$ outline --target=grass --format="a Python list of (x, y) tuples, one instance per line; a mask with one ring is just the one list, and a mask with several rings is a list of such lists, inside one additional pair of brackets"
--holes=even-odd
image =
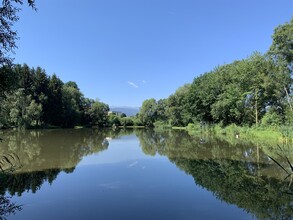
[(223, 139), (237, 139), (249, 141), (263, 144), (272, 145), (282, 143), (293, 143), (293, 126), (269, 127), (241, 127), (234, 124), (230, 125), (226, 127), (222, 127), (218, 125), (207, 125), (193, 124), (189, 124), (186, 128), (190, 135), (208, 134), (214, 135)]
[(183, 127), (173, 126), (172, 129), (177, 130), (186, 130), (186, 127)]
[(145, 128), (145, 126), (131, 125), (133, 126), (118, 126), (118, 128)]

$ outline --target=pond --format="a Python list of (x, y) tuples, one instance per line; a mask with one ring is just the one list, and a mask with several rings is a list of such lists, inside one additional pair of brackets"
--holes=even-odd
[(284, 156), (279, 153), (274, 153), (278, 166), (258, 144), (244, 143), (238, 140), (229, 141), (205, 137), (191, 137), (184, 131), (122, 130), (67, 129), (59, 130), (3, 131), (0, 135), (3, 140), (0, 144), (0, 204), (0, 218), (15, 219), (55, 219), (100, 219), (104, 220), (121, 219), (169, 219), (293, 219), (293, 196), (291, 188), (291, 177), (284, 171), (291, 169), (285, 156), (289, 154), (283, 150)]

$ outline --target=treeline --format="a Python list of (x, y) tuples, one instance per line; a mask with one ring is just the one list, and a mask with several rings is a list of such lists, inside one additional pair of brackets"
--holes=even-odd
[(65, 83), (54, 74), (50, 76), (46, 74), (45, 70), (39, 67), (35, 68), (31, 68), (25, 64), (23, 65), (16, 65), (12, 67), (4, 66), (0, 69), (0, 101), (1, 105), (0, 110), (0, 128), (17, 127), (46, 127), (50, 126), (67, 127), (72, 127), (76, 125), (91, 126), (105, 126), (108, 122), (107, 114), (109, 110), (109, 106), (104, 103), (84, 97), (77, 84), (72, 81)]
[(144, 125), (149, 126), (159, 125), (168, 126), (186, 126), (190, 123), (196, 123), (200, 122), (209, 123), (218, 123), (224, 126), (234, 124), (243, 126), (262, 125), (279, 125), (288, 123), (292, 123), (293, 115), (291, 102), (292, 92), (293, 46), (293, 18), (290, 23), (278, 26), (275, 30), (273, 36), (273, 43), (266, 54), (261, 54), (256, 52), (246, 59), (237, 61), (217, 67), (213, 70), (196, 77), (191, 84), (187, 84), (177, 90), (176, 92), (165, 99), (158, 100), (150, 99), (144, 101), (139, 113), (139, 117)]

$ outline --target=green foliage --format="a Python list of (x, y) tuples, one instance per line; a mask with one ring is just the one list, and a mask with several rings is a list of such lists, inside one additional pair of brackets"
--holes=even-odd
[(143, 103), (139, 113), (139, 117), (143, 124), (149, 127), (152, 127), (154, 122), (157, 120), (158, 116), (157, 107), (157, 103), (155, 99), (147, 99), (149, 100), (145, 100)]
[(143, 124), (139, 118), (135, 116), (136, 117), (132, 117), (132, 119), (135, 127), (136, 126), (143, 126)]
[(26, 95), (23, 88), (17, 90), (13, 93), (7, 94), (6, 98), (3, 102), (2, 117), (2, 126), (9, 125), (24, 128), (38, 124), (42, 111), (42, 105), (35, 102), (35, 100), (32, 100), (31, 95)]
[(188, 96), (190, 92), (190, 88), (191, 86), (190, 84), (186, 84), (178, 89), (177, 90), (173, 95), (169, 96), (169, 97), (166, 102), (166, 115), (169, 121), (169, 123), (173, 126), (184, 126), (189, 123), (192, 122), (192, 116), (190, 113), (190, 106), (188, 102)]
[(108, 120), (109, 125), (110, 127), (115, 126), (121, 126), (120, 117), (114, 114), (110, 114)]
[(62, 89), (62, 93), (63, 113), (63, 121), (62, 119), (63, 126), (68, 127), (72, 127), (75, 125), (79, 124), (81, 119), (82, 113), (82, 101), (83, 95), (80, 91), (76, 83), (71, 81), (63, 85)]
[(281, 125), (283, 120), (282, 119), (280, 115), (276, 112), (272, 110), (269, 110), (269, 111), (265, 113), (264, 117), (262, 119), (261, 125), (265, 127), (271, 127), (269, 126), (276, 127), (277, 127)]
[(276, 62), (282, 63), (288, 67), (292, 70), (293, 64), (293, 17), (290, 22), (286, 22), (285, 24), (279, 25), (279, 26), (275, 28), (274, 33), (272, 37), (273, 38), (273, 42), (270, 48), (269, 53), (271, 55), (278, 61)]
[(92, 125), (100, 127), (105, 127), (108, 123), (108, 119), (107, 114), (109, 110), (109, 106), (108, 105), (97, 100), (92, 102), (91, 107), (87, 110), (85, 114), (86, 114), (90, 121), (90, 125)]
[[(180, 126), (184, 127), (191, 123), (204, 122), (210, 124), (218, 123), (222, 126), (228, 126), (232, 124), (239, 126), (258, 126), (261, 124), (265, 126), (269, 125), (290, 124), (292, 120), (292, 108), (290, 87), (292, 89), (292, 78), (291, 78), (293, 62), (293, 18), (290, 23), (278, 26), (275, 30), (273, 37), (273, 43), (268, 53), (263, 55), (257, 52), (252, 53), (247, 59), (239, 60), (232, 63), (219, 66), (214, 69), (195, 78), (191, 84), (187, 84), (180, 88), (166, 99), (157, 101), (153, 99), (146, 100), (143, 104), (139, 114), (142, 123), (147, 126), (153, 126), (156, 121), (167, 121), (173, 126)], [(274, 113), (268, 112), (271, 108)]]
[(171, 124), (167, 123), (169, 122), (163, 121), (156, 121), (154, 124), (155, 129), (163, 129), (172, 128)]
[(70, 81), (65, 83), (54, 74), (51, 76), (47, 76), (45, 70), (39, 67), (35, 69), (25, 65), (16, 65), (13, 67), (3, 66), (0, 70), (0, 79), (2, 83), (0, 85), (0, 128), (7, 127), (21, 127), (25, 128), (34, 126), (63, 127), (73, 127), (77, 125), (94, 126), (92, 125), (105, 126), (108, 124), (107, 112), (109, 111), (109, 106), (103, 103), (85, 98), (75, 82)]
[(131, 117), (121, 117), (120, 122), (121, 126), (125, 126), (123, 127), (130, 126), (134, 126), (134, 122)]

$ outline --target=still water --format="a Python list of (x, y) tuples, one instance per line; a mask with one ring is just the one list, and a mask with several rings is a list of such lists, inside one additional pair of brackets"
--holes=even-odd
[(282, 153), (288, 157), (289, 153), (284, 150), (277, 152), (265, 150), (259, 144), (243, 143), (238, 140), (223, 140), (205, 137), (192, 137), (183, 131), (171, 131), (157, 132), (150, 130), (103, 130), (82, 129), (74, 130), (1, 131), (0, 136), (3, 140), (0, 144), (0, 219), (28, 219), (32, 220), (97, 219), (105, 220), (136, 219), (180, 219), (293, 219), (293, 196), (291, 188), (291, 176), (285, 180), (287, 174), (282, 168), (269, 158), (268, 153), (276, 159), (284, 169), (290, 168)]

